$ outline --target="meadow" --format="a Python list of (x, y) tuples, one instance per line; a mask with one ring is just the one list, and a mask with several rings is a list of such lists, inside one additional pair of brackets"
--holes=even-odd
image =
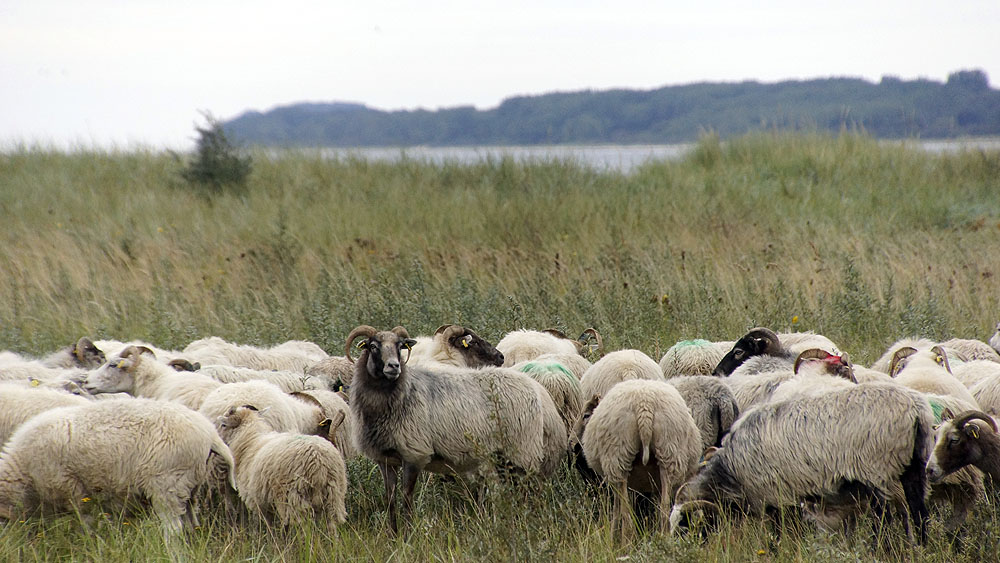
[[(346, 335), (356, 325), (405, 326), (411, 334), (427, 334), (445, 322), (465, 324), (493, 343), (511, 329), (557, 327), (574, 336), (590, 325), (601, 331), (606, 349), (638, 348), (657, 360), (674, 341), (693, 338), (733, 340), (753, 326), (824, 333), (865, 366), (903, 335), (989, 339), (1000, 316), (1000, 151), (969, 150), (953, 154), (933, 154), (856, 135), (764, 133), (728, 140), (706, 135), (682, 160), (647, 163), (627, 175), (561, 159), (521, 163), (509, 158), (489, 158), (477, 164), (435, 163), (412, 159), (387, 164), (348, 157), (327, 159), (305, 152), (255, 153), (247, 192), (206, 196), (183, 181), (178, 156), (157, 151), (60, 151), (28, 146), (7, 147), (0, 155), (0, 349), (41, 356), (81, 337), (145, 340), (167, 349), (213, 334), (238, 343), (269, 345), (291, 339), (310, 339), (332, 354), (342, 354)], [(503, 481), (489, 486), (478, 503), (463, 482), (421, 479), (414, 524), (402, 538), (389, 537), (384, 524), (381, 477), (371, 463), (358, 459), (349, 464), (348, 522), (333, 539), (316, 526), (280, 533), (206, 514), (200, 528), (166, 545), (156, 519), (112, 519), (83, 534), (74, 515), (7, 524), (0, 532), (0, 560), (154, 560), (631, 560), (832, 561), (904, 558), (925, 561), (995, 561), (1000, 512), (992, 497), (970, 517), (962, 550), (956, 550), (934, 519), (928, 546), (913, 548), (899, 535), (886, 550), (872, 550), (869, 527), (862, 525), (853, 541), (790, 526), (780, 535), (759, 519), (724, 522), (720, 533), (675, 538), (647, 529), (623, 545), (610, 534), (606, 491), (593, 491), (571, 470), (545, 481)]]

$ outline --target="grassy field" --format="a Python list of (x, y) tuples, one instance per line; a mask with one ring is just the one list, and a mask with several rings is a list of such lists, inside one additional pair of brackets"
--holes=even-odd
[[(934, 155), (857, 136), (762, 134), (725, 142), (708, 136), (682, 161), (649, 163), (628, 176), (562, 160), (523, 164), (504, 157), (472, 165), (323, 159), (308, 153), (256, 154), (247, 194), (204, 198), (179, 177), (184, 164), (169, 154), (154, 152), (62, 152), (15, 146), (0, 154), (0, 348), (38, 356), (87, 335), (93, 338), (140, 339), (171, 349), (208, 335), (262, 346), (292, 339), (309, 339), (340, 355), (346, 334), (356, 325), (406, 326), (412, 334), (428, 333), (447, 322), (465, 323), (493, 342), (512, 329), (558, 327), (576, 335), (590, 325), (602, 332), (607, 349), (638, 348), (656, 359), (681, 338), (735, 339), (751, 326), (822, 332), (866, 365), (903, 335), (989, 339), (1000, 313), (1000, 153), (979, 151)], [(415, 523), (406, 538), (389, 538), (382, 523), (381, 482), (372, 464), (352, 461), (349, 521), (337, 539), (326, 538), (319, 527), (281, 536), (213, 517), (176, 545), (164, 545), (156, 520), (101, 523), (96, 533), (80, 535), (75, 517), (12, 524), (0, 531), (0, 559), (95, 559), (114, 561), (169, 558), (228, 561), (246, 559), (502, 560), (521, 559), (602, 560), (843, 560), (910, 557), (926, 561), (995, 560), (996, 541), (989, 533), (1000, 525), (996, 505), (979, 506), (963, 553), (955, 553), (936, 526), (929, 546), (912, 551), (901, 541), (889, 553), (871, 552), (865, 526), (854, 543), (808, 531), (776, 537), (761, 521), (733, 522), (707, 539), (662, 537), (650, 531), (622, 546), (609, 535), (606, 503), (570, 472), (544, 483), (498, 483), (489, 489), (480, 508), (458, 484), (432, 479), (421, 486)]]

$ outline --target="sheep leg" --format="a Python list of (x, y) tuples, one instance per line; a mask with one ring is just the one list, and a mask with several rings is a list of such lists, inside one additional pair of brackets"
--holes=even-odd
[(387, 511), (387, 519), (390, 531), (394, 536), (397, 531), (395, 503), (397, 478), (398, 478), (396, 468), (385, 462), (379, 462), (378, 465), (383, 477), (386, 497)]
[(628, 485), (628, 481), (623, 481), (618, 485), (614, 491), (614, 519), (616, 523), (615, 527), (620, 528), (622, 540), (626, 541), (631, 538), (635, 526), (629, 494)]
[(672, 495), (673, 488), (665, 469), (661, 465), (659, 488), (660, 486), (659, 512), (658, 516), (660, 524), (660, 532), (665, 535), (669, 534), (669, 518), (671, 511), (673, 502)]
[(900, 478), (903, 488), (910, 519), (917, 530), (919, 545), (926, 545), (927, 535), (927, 526), (929, 519), (929, 511), (924, 500), (927, 488), (924, 464), (915, 462), (908, 466)]
[(407, 525), (411, 521), (414, 508), (414, 501), (413, 497), (416, 481), (421, 469), (417, 465), (405, 462), (403, 462), (402, 469), (402, 483), (404, 498), (404, 521)]

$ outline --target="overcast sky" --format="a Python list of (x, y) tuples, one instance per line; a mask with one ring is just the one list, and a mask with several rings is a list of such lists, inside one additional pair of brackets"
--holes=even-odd
[(0, 147), (21, 141), (71, 147), (113, 147), (190, 148), (203, 110), (225, 120), (252, 109), (261, 111), (299, 101), (353, 101), (380, 109), (434, 109), (468, 104), (486, 110), (511, 95), (612, 88), (644, 89), (703, 81), (779, 80), (850, 76), (877, 81), (884, 75), (944, 81), (951, 71), (979, 68), (989, 75), (993, 88), (1000, 84), (1000, 0), (850, 0), (666, 1), (422, 0), (418, 2), (262, 0), (0, 0)]

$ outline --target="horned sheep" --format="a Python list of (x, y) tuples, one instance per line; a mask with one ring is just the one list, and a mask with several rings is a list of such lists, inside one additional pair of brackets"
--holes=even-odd
[(209, 482), (214, 457), (221, 459), (227, 470), (230, 485), (234, 487), (232, 454), (209, 421), (193, 411), (175, 403), (143, 399), (91, 402), (85, 405), (52, 409), (37, 415), (18, 429), (0, 454), (0, 518), (12, 519), (41, 507), (81, 511), (82, 503), (92, 497), (105, 499), (109, 502), (122, 503), (135, 496), (148, 500), (168, 534), (180, 531), (183, 517), (194, 523), (196, 519), (189, 502), (193, 489)]
[[(221, 436), (231, 449), (235, 462), (235, 477), (240, 497), (250, 510), (270, 521), (275, 517), (283, 527), (316, 519), (325, 523), (330, 533), (335, 535), (337, 526), (346, 520), (345, 500), (347, 489), (346, 467), (343, 457), (336, 447), (324, 438), (276, 431), (260, 416), (256, 407), (246, 405), (232, 408), (216, 420), (216, 426)], [(338, 426), (345, 416), (341, 414), (335, 422)]]
[(798, 354), (807, 349), (817, 348), (836, 355), (840, 353), (838, 348), (828, 337), (810, 332), (778, 334), (766, 327), (756, 327), (749, 331), (735, 343), (730, 351), (724, 355), (712, 373), (718, 376), (732, 376), (736, 370), (753, 358), (757, 357), (757, 361), (764, 361), (762, 365), (756, 366), (753, 371), (743, 371), (747, 375), (771, 371), (777, 371), (791, 366)]
[(204, 397), (198, 412), (213, 421), (227, 413), (229, 409), (247, 404), (252, 404), (261, 410), (261, 415), (277, 432), (297, 432), (305, 434), (324, 434), (327, 430), (321, 425), (326, 417), (321, 407), (313, 400), (296, 398), (295, 394), (291, 395), (284, 392), (277, 385), (261, 380), (252, 380), (238, 383), (222, 384)]
[(846, 489), (858, 488), (879, 494), (875, 499), (876, 508), (885, 509), (880, 499), (905, 503), (922, 543), (926, 540), (927, 509), (924, 500), (926, 489), (924, 465), (932, 447), (933, 412), (925, 399), (916, 393), (895, 385), (868, 384), (805, 399), (767, 403), (745, 413), (723, 441), (723, 445), (679, 494), (671, 516), (671, 530), (676, 530), (688, 515), (713, 503), (732, 503), (758, 515), (768, 507), (796, 506), (804, 499), (817, 498), (843, 499)]
[(593, 328), (587, 328), (577, 340), (573, 340), (557, 329), (548, 329), (543, 331), (527, 330), (516, 330), (508, 333), (497, 343), (496, 347), (504, 356), (504, 366), (509, 367), (521, 362), (532, 360), (544, 354), (572, 354), (585, 355), (589, 352), (598, 353), (602, 346), (602, 340), (600, 334)]
[(669, 512), (676, 489), (694, 474), (702, 451), (700, 434), (680, 393), (673, 387), (661, 381), (632, 380), (619, 383), (609, 390), (592, 411), (582, 431), (581, 441), (586, 462), (611, 486), (615, 498), (614, 521), (626, 537), (633, 531), (630, 491), (656, 494), (658, 498), (661, 530), (667, 532)]
[(412, 510), (412, 499), (417, 476), (424, 470), (442, 473), (465, 473), (479, 468), (496, 453), (515, 467), (530, 473), (548, 474), (554, 471), (566, 448), (566, 435), (554, 405), (543, 387), (523, 374), (504, 368), (473, 370), (442, 370), (409, 366), (402, 361), (401, 350), (414, 344), (402, 326), (389, 331), (379, 331), (370, 326), (362, 325), (352, 330), (347, 339), (345, 354), (349, 358), (355, 340), (362, 338), (350, 392), (350, 403), (356, 443), (363, 454), (377, 464), (384, 478), (390, 530), (396, 531), (395, 499), (398, 467), (402, 468), (402, 485), (407, 517)]
[(951, 373), (946, 352), (939, 346), (935, 345), (928, 350), (917, 350), (911, 347), (902, 347), (895, 352), (890, 362), (889, 371), (890, 376), (894, 378), (896, 383), (924, 393), (931, 393), (943, 395), (950, 395), (978, 408), (978, 403), (968, 389), (956, 378)]
[(958, 413), (952, 419), (947, 412), (944, 419), (937, 429), (933, 450), (926, 464), (927, 476), (932, 483), (937, 481), (965, 466), (972, 465), (991, 477), (994, 483), (1000, 483), (1000, 437), (998, 433), (996, 421), (986, 413), (976, 410), (969, 410)]
[(223, 384), (205, 375), (187, 372), (177, 372), (167, 365), (157, 360), (153, 352), (148, 348), (131, 346), (126, 348), (102, 367), (88, 374), (83, 387), (92, 394), (125, 392), (136, 397), (140, 397), (174, 401), (197, 411), (207, 395)]
[(435, 363), (459, 367), (477, 368), (487, 366), (504, 366), (504, 356), (494, 346), (471, 330), (462, 326), (450, 324), (439, 327), (431, 337), (417, 337), (413, 339), (417, 342), (410, 348), (408, 362), (414, 365)]

